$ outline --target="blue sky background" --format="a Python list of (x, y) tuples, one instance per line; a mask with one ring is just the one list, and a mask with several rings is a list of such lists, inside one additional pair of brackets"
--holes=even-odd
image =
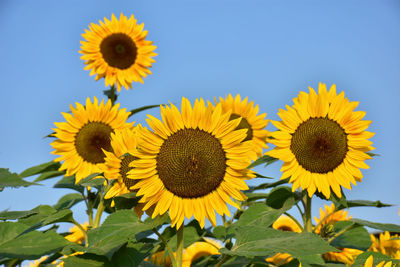
[[(292, 105), (292, 99), (302, 90), (308, 91), (308, 86), (316, 88), (321, 81), (329, 85), (335, 83), (339, 92), (343, 89), (351, 101), (360, 101), (359, 109), (367, 112), (366, 119), (374, 121), (369, 130), (377, 133), (372, 139), (377, 153), (382, 155), (367, 162), (372, 168), (364, 171), (364, 180), (351, 190), (344, 189), (348, 199), (360, 199), (379, 200), (397, 205), (390, 208), (354, 208), (349, 212), (354, 217), (380, 222), (400, 223), (399, 208), (399, 127), (400, 41), (400, 0), (324, 1), (237, 1), (233, 0), (137, 1), (36, 1), (0, 0), (0, 52), (1, 56), (0, 75), (2, 83), (0, 113), (1, 132), (0, 145), (0, 167), (5, 167), (14, 172), (20, 172), (28, 167), (52, 160), (50, 140), (42, 138), (50, 133), (54, 122), (63, 121), (60, 112), (69, 110), (69, 103), (84, 102), (87, 97), (103, 98), (104, 80), (96, 82), (83, 67), (83, 62), (79, 57), (81, 35), (90, 23), (122, 12), (126, 15), (134, 14), (149, 32), (148, 39), (154, 41), (158, 55), (152, 69), (153, 74), (146, 79), (144, 84), (134, 84), (131, 91), (122, 90), (119, 99), (121, 106), (130, 109), (145, 105), (171, 102), (179, 103), (183, 95), (192, 101), (198, 96), (208, 100), (231, 93), (246, 96), (260, 104), (260, 112), (266, 112), (269, 119), (278, 119), (276, 112), (286, 104)], [(57, 179), (52, 179), (39, 186), (16, 189), (6, 189), (0, 193), (0, 210), (28, 210), (40, 204), (55, 204), (60, 197), (71, 191), (51, 188)], [(280, 178), (280, 162), (260, 171), (265, 175)], [(83, 204), (76, 205), (74, 216), (80, 223), (86, 220)], [(316, 198), (312, 214), (317, 215), (318, 209), (324, 202)], [(133, 119), (144, 124), (144, 112)], [(159, 110), (155, 109), (150, 113), (159, 117)], [(253, 179), (249, 184), (258, 184), (261, 180)], [(275, 130), (270, 124), (268, 130)]]

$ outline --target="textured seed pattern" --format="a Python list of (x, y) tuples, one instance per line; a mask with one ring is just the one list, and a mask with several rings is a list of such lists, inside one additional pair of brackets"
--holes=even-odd
[(347, 141), (347, 136), (343, 128), (336, 122), (327, 118), (311, 118), (301, 124), (300, 124), (292, 136), (292, 140), (290, 148), (300, 165), (305, 169), (313, 173), (327, 173), (333, 170), (342, 163), (348, 150)]
[(135, 43), (128, 35), (121, 33), (115, 33), (108, 36), (101, 42), (100, 47), (100, 51), (103, 57), (107, 64), (113, 67), (120, 69), (126, 69), (134, 64), (137, 56), (137, 48)]
[(104, 123), (98, 122), (89, 122), (82, 127), (75, 137), (75, 146), (76, 150), (81, 157), (86, 161), (94, 164), (101, 163), (105, 163), (105, 155), (102, 150), (103, 149), (107, 151), (113, 151), (110, 142), (110, 135), (114, 130), (108, 125)]
[(156, 159), (158, 175), (167, 189), (174, 194), (183, 198), (193, 198), (205, 196), (217, 188), (223, 180), (226, 168), (226, 160), (225, 153), (220, 142), (211, 134), (202, 130), (196, 129), (182, 129), (170, 136), (165, 141), (161, 147)]
[(124, 184), (125, 184), (128, 189), (132, 186), (136, 184), (138, 180), (132, 179), (127, 178), (127, 173), (134, 167), (129, 167), (130, 162), (138, 158), (131, 155), (128, 155), (124, 157), (121, 162), (120, 174), (123, 179)]

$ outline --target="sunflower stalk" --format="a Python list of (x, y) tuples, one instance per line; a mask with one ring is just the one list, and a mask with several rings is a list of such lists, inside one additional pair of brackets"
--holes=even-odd
[(176, 259), (177, 267), (182, 267), (182, 255), (183, 249), (184, 231), (184, 227), (183, 225), (178, 229), (177, 236), (177, 246)]
[(78, 222), (73, 219), (72, 223), (78, 227), (82, 233), (84, 237), (85, 241), (85, 247), (88, 247), (89, 243), (88, 242), (88, 238), (87, 234), (85, 230)]
[(311, 197), (308, 196), (307, 191), (305, 195), (304, 194), (303, 202), (302, 202), (304, 206), (304, 214), (303, 218), (304, 222), (304, 228), (305, 232), (312, 232), (311, 213)]
[(177, 264), (173, 251), (171, 247), (168, 243), (168, 242), (165, 238), (165, 237), (160, 234), (156, 228), (152, 228), (153, 232), (159, 237), (164, 244), (170, 256), (172, 264), (173, 267), (176, 267), (177, 265)]
[(107, 185), (102, 193), (99, 193), (100, 199), (97, 209), (97, 213), (96, 214), (94, 223), (93, 228), (97, 228), (100, 224), (101, 217), (103, 212), (104, 212), (105, 208), (104, 201), (104, 197), (110, 188), (111, 187), (110, 184), (107, 184)]

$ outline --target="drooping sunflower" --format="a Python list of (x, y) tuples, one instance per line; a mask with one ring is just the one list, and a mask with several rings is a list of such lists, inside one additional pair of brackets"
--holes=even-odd
[(149, 69), (155, 60), (151, 57), (158, 55), (153, 52), (156, 48), (151, 41), (145, 39), (148, 33), (147, 30), (143, 30), (144, 24), (139, 24), (132, 14), (129, 19), (121, 13), (119, 21), (112, 13), (111, 21), (104, 17), (104, 23), (99, 21), (100, 25), (92, 23), (82, 36), (87, 41), (81, 41), (81, 59), (85, 60), (86, 65), (85, 70), (91, 70), (90, 75), (96, 75), (95, 80), (105, 78), (105, 85), (116, 85), (119, 92), (122, 86), (127, 89), (132, 87), (132, 82), (139, 82), (143, 83), (143, 78), (152, 73)]
[(265, 113), (258, 115), (259, 110), (259, 106), (257, 105), (254, 106), (254, 101), (249, 102), (247, 97), (242, 100), (239, 94), (234, 98), (230, 94), (224, 98), (220, 97), (218, 102), (221, 103), (223, 111), (224, 112), (230, 111), (231, 113), (230, 120), (234, 119), (241, 118), (240, 124), (238, 125), (237, 129), (247, 129), (247, 135), (244, 141), (250, 140), (253, 145), (253, 150), (255, 153), (255, 158), (262, 155), (263, 148), (268, 148), (267, 144), (266, 146), (267, 141), (268, 131), (264, 129), (268, 125), (268, 120), (264, 118), (268, 115)]
[(368, 249), (371, 251), (379, 252), (386, 255), (390, 256), (392, 258), (396, 259), (400, 259), (400, 237), (397, 233), (392, 235), (387, 231), (383, 232), (385, 233), (381, 233), (380, 232), (379, 237), (375, 237), (372, 233), (370, 236), (371, 236), (372, 246)]
[[(283, 215), (282, 215), (273, 223), (272, 228), (275, 229), (285, 231), (295, 232), (300, 233), (303, 231), (300, 227), (294, 220), (287, 216)], [(293, 258), (290, 254), (286, 253), (276, 253), (274, 256), (264, 259), (268, 262), (272, 263), (277, 266), (283, 265), (293, 260)]]
[[(65, 236), (65, 240), (66, 238), (68, 241), (80, 244), (84, 241), (85, 237), (84, 238), (84, 233), (82, 233), (82, 230), (77, 226), (75, 225), (69, 229), (70, 233), (69, 235)], [(82, 224), (81, 225), (82, 227), (86, 232), (90, 223), (86, 222)]]
[(218, 255), (221, 254), (217, 251), (223, 246), (214, 240), (209, 238), (205, 238), (207, 242), (196, 242), (192, 244), (184, 250), (182, 257), (182, 267), (190, 267), (194, 261), (198, 260), (202, 257), (212, 255)]
[[(348, 220), (352, 218), (352, 216), (348, 216), (348, 211), (341, 210), (335, 211), (335, 206), (333, 203), (329, 206), (324, 204), (324, 209), (320, 208), (320, 214), (319, 218), (313, 217), (317, 224), (317, 226), (314, 231), (315, 233), (323, 235), (330, 230), (324, 230), (330, 228), (327, 226), (333, 226), (336, 222)], [(345, 263), (343, 264), (349, 265), (353, 264), (357, 256), (364, 252), (358, 249), (348, 248), (338, 248), (341, 252), (330, 252), (323, 254), (323, 258), (329, 261), (338, 262)]]
[(161, 107), (162, 121), (148, 114), (147, 122), (154, 132), (144, 128), (138, 128), (139, 148), (135, 154), (138, 159), (131, 162), (130, 166), (135, 168), (128, 172), (128, 178), (139, 180), (131, 189), (138, 189), (137, 195), (142, 196), (140, 202), (146, 203), (144, 210), (155, 204), (153, 217), (169, 212), (172, 226), (180, 227), (184, 221), (185, 215), (188, 219), (193, 216), (204, 228), (206, 216), (214, 226), (216, 222), (215, 212), (231, 216), (226, 204), (227, 203), (239, 209), (239, 207), (230, 197), (241, 201), (247, 197), (240, 191), (249, 188), (243, 180), (255, 177), (249, 168), (252, 144), (248, 141), (242, 142), (246, 135), (247, 129), (235, 130), (240, 123), (240, 119), (230, 120), (230, 112), (223, 113), (220, 103), (214, 108), (205, 105), (204, 99), (195, 101), (193, 109), (188, 99), (182, 98), (181, 113), (174, 105)]
[(53, 129), (55, 131), (54, 135), (57, 139), (50, 144), (56, 150), (51, 153), (61, 156), (54, 161), (64, 161), (59, 170), (66, 170), (66, 176), (75, 175), (77, 182), (93, 173), (101, 172), (100, 166), (105, 160), (105, 156), (102, 150), (112, 151), (110, 140), (111, 133), (118, 129), (120, 129), (132, 127), (132, 123), (127, 123), (126, 121), (130, 113), (123, 109), (119, 109), (119, 104), (112, 106), (110, 99), (105, 105), (103, 99), (100, 104), (95, 96), (93, 104), (88, 97), (86, 101), (86, 107), (76, 102), (76, 109), (70, 104), (71, 113), (62, 113), (67, 122), (54, 122), (57, 128)]
[(362, 267), (393, 267), (391, 266), (395, 267), (397, 265), (392, 265), (392, 261), (387, 262), (383, 261), (382, 261), (379, 263), (375, 265), (373, 263), (374, 259), (373, 261), (373, 255), (370, 255), (367, 259), (364, 266)]
[(360, 168), (366, 169), (370, 167), (364, 161), (371, 158), (366, 152), (373, 150), (372, 143), (369, 139), (375, 134), (366, 130), (371, 122), (362, 120), (366, 113), (362, 111), (354, 111), (359, 102), (351, 102), (344, 96), (344, 92), (337, 94), (335, 85), (333, 85), (328, 92), (325, 84), (320, 83), (318, 95), (310, 86), (310, 93), (300, 92), (299, 96), (295, 98), (293, 107), (286, 106), (286, 110), (280, 109), (278, 114), (283, 121), (271, 121), (280, 131), (272, 132), (270, 142), (277, 146), (266, 154), (284, 161), (282, 168), (283, 173), (281, 179), (290, 178), (289, 182), (293, 183), (292, 188), (293, 192), (300, 187), (308, 192), (310, 198), (315, 191), (322, 192), (325, 197), (329, 198), (332, 190), (337, 196), (341, 198), (341, 186), (351, 190), (351, 183), (355, 184), (363, 178)]
[[(126, 174), (133, 168), (128, 165), (136, 158), (132, 155), (137, 149), (136, 127), (132, 128), (126, 128), (121, 130), (117, 130), (113, 133), (111, 133), (111, 147), (113, 152), (103, 151), (106, 156), (105, 158), (105, 162), (101, 167), (104, 172), (104, 175), (108, 182), (113, 183), (112, 187), (109, 189), (104, 198), (108, 199), (135, 191), (128, 189), (136, 183), (136, 180), (128, 179)], [(140, 203), (133, 208), (135, 212), (140, 218), (143, 213), (142, 209), (144, 205)], [(114, 206), (114, 200), (110, 206)]]

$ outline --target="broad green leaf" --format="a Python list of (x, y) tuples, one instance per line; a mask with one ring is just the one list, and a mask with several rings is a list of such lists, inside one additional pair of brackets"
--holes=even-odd
[(143, 231), (150, 230), (156, 227), (154, 220), (146, 223), (141, 222), (132, 210), (120, 210), (110, 214), (101, 226), (97, 228), (88, 231), (89, 245), (88, 252), (100, 255), (106, 255), (110, 260), (115, 251), (119, 249), (123, 245), (130, 240), (134, 241), (136, 235)]
[(89, 253), (86, 253), (82, 255), (71, 256), (64, 259), (64, 267), (112, 267), (112, 266), (108, 259), (105, 257)]
[(93, 187), (101, 185), (103, 185), (105, 180), (106, 179), (102, 178), (102, 174), (100, 173), (93, 173), (78, 182), (77, 185), (87, 186), (91, 186)]
[(301, 261), (301, 266), (304, 267), (326, 267), (326, 265), (321, 255), (311, 255), (307, 256), (302, 256)]
[(38, 258), (43, 255), (49, 254), (57, 251), (61, 249), (70, 243), (65, 238), (58, 234), (53, 231), (49, 231), (44, 233), (36, 231), (33, 231), (8, 241), (0, 245), (0, 257), (6, 257), (22, 259), (34, 259)]
[(82, 201), (83, 201), (83, 197), (81, 194), (77, 193), (72, 193), (65, 195), (59, 199), (59, 200), (55, 206), (54, 204), (54, 207), (56, 210), (67, 209), (71, 208), (74, 205)]
[(31, 210), (37, 213), (35, 213), (25, 218), (20, 218), (18, 221), (29, 226), (33, 226), (39, 224), (49, 216), (54, 213), (58, 211), (52, 207), (48, 205), (39, 205), (39, 206)]
[(62, 171), (54, 170), (52, 171), (48, 171), (44, 172), (35, 179), (34, 182), (37, 182), (45, 180), (56, 177), (65, 175), (65, 171)]
[(251, 164), (250, 163), (249, 168), (253, 168), (254, 167), (262, 164), (265, 163), (265, 167), (277, 161), (278, 161), (278, 159), (265, 155), (259, 158)]
[(134, 115), (135, 114), (148, 109), (160, 107), (160, 105), (146, 105), (148, 106), (144, 106), (134, 109), (130, 110), (131, 114), (128, 116), (130, 117)]
[(234, 256), (221, 265), (223, 267), (241, 267), (246, 266), (251, 263), (252, 259), (242, 256)]
[(361, 254), (357, 257), (355, 261), (351, 267), (355, 267), (364, 266), (365, 262), (369, 256), (373, 255), (373, 265), (371, 266), (375, 266), (382, 261), (383, 261), (387, 262), (392, 261), (393, 264), (400, 264), (400, 260), (393, 259), (390, 257), (386, 255), (376, 252), (375, 252), (368, 251)]
[(400, 225), (379, 223), (376, 223), (364, 220), (358, 219), (350, 219), (350, 221), (352, 221), (361, 225), (363, 225), (372, 228), (384, 231), (395, 232), (400, 232)]
[(21, 172), (20, 176), (23, 178), (31, 176), (45, 172), (51, 171), (55, 171), (59, 169), (61, 165), (59, 162), (51, 161), (50, 162), (44, 163), (27, 169), (22, 172)]
[(0, 213), (0, 220), (14, 220), (38, 213), (38, 211), (29, 210), (27, 211), (11, 211), (5, 210), (1, 212)]
[(220, 240), (225, 240), (226, 238), (226, 227), (220, 225), (213, 228), (213, 233), (216, 238)]
[(280, 209), (289, 198), (298, 199), (300, 198), (295, 194), (297, 193), (292, 192), (291, 188), (282, 186), (283, 187), (277, 187), (271, 190), (266, 201), (266, 204), (271, 207), (276, 209)]
[(41, 226), (49, 225), (50, 224), (60, 222), (73, 222), (73, 220), (72, 211), (68, 209), (64, 209), (59, 211), (58, 211), (50, 215), (42, 221), (42, 225)]
[(125, 246), (121, 247), (113, 256), (111, 262), (112, 266), (118, 267), (122, 267), (129, 266), (134, 267), (139, 266), (139, 265), (146, 257), (150, 255), (150, 252), (152, 248), (152, 244), (138, 243), (130, 243), (130, 242)]
[(75, 184), (75, 176), (67, 176), (65, 177), (64, 177), (56, 183), (53, 187), (56, 188), (66, 188), (75, 190), (83, 194), (85, 186)]
[(312, 233), (299, 233), (276, 230), (271, 228), (267, 228), (263, 226), (253, 225), (247, 226), (249, 225), (236, 227), (235, 232), (236, 243), (230, 251), (224, 248), (219, 251), (225, 254), (249, 257), (259, 256), (266, 257), (271, 256), (279, 252), (282, 253), (288, 253), (301, 261), (303, 259), (310, 259), (310, 256), (324, 253), (332, 251), (338, 252), (338, 250), (331, 246), (324, 240), (320, 237)]
[(370, 236), (367, 230), (363, 226), (359, 225), (354, 225), (354, 223), (350, 221), (341, 221), (334, 224), (334, 232), (338, 233), (339, 232), (347, 227), (352, 227), (345, 232), (334, 239), (332, 241), (330, 244), (333, 246), (343, 248), (352, 248), (361, 250), (366, 251), (371, 245), (371, 241)]
[(13, 239), (25, 231), (25, 230), (30, 227), (26, 225), (21, 223), (15, 222), (0, 222), (0, 246), (5, 243)]
[(19, 187), (23, 186), (26, 187), (32, 185), (36, 185), (36, 183), (29, 182), (22, 179), (17, 173), (13, 173), (9, 172), (9, 169), (1, 168), (0, 169), (0, 191), (5, 187)]

